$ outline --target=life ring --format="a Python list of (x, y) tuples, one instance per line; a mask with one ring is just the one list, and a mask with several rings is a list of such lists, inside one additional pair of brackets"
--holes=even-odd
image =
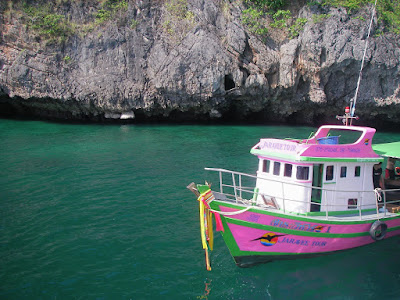
[(372, 225), (369, 232), (372, 238), (373, 239), (377, 241), (381, 240), (384, 238), (387, 231), (387, 224), (386, 224), (383, 222), (376, 220)]

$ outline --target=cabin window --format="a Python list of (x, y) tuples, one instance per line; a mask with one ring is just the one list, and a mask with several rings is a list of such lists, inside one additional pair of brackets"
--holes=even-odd
[(346, 166), (342, 166), (341, 168), (340, 175), (341, 178), (345, 178), (347, 175), (347, 168)]
[(326, 180), (329, 181), (333, 180), (334, 168), (334, 166), (327, 166), (326, 169)]
[(279, 176), (280, 174), (280, 162), (274, 162), (273, 170), (273, 174)]
[(358, 199), (354, 198), (352, 199), (348, 199), (348, 209), (357, 209), (357, 204), (358, 200), (357, 202)]
[(270, 165), (270, 161), (268, 160), (263, 160), (262, 168), (262, 172), (267, 173), (269, 173)]
[(356, 166), (355, 169), (355, 175), (354, 176), (356, 177), (360, 177), (361, 173), (361, 167), (360, 166)]
[(284, 176), (287, 177), (291, 177), (292, 175), (292, 164), (285, 164), (284, 171)]
[(296, 177), (298, 180), (308, 180), (309, 176), (309, 167), (297, 166), (297, 170)]

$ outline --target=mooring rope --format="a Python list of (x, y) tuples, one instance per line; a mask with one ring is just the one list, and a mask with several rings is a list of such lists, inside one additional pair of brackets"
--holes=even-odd
[(248, 207), (242, 210), (233, 212), (223, 212), (211, 209), (210, 210), (211, 212), (218, 213), (225, 216), (230, 216), (240, 214), (245, 212), (252, 208), (251, 206)]
[[(359, 88), (362, 76), (362, 72), (364, 65), (366, 54), (366, 53), (368, 46), (368, 41), (370, 34), (371, 30), (377, 2), (377, 0), (375, 0), (375, 1), (371, 14), (371, 18), (368, 31), (367, 37), (365, 43), (364, 53), (363, 55), (362, 62), (359, 74), (359, 76), (356, 89), (354, 98), (351, 102), (351, 117), (354, 117), (355, 110), (357, 99)], [(350, 119), (350, 126), (352, 122), (352, 119)]]
[(376, 199), (378, 202), (382, 202), (382, 195), (381, 197), (382, 189), (380, 188), (375, 188), (374, 190)]
[(379, 215), (379, 202), (382, 202), (382, 197), (381, 192), (382, 194), (382, 189), (380, 188), (375, 188), (374, 191), (377, 202), (376, 200), (377, 217), (378, 222), (380, 220)]

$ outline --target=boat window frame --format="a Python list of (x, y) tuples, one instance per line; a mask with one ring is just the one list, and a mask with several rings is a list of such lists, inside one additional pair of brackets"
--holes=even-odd
[[(310, 167), (308, 166), (296, 166), (296, 179), (299, 180), (309, 180), (310, 174)], [(306, 178), (303, 176), (302, 175), (300, 179), (299, 177), (299, 174), (304, 174), (304, 172), (299, 172), (299, 169), (304, 170), (306, 170), (307, 168), (306, 174)]]
[[(334, 179), (334, 165), (327, 165), (325, 169), (325, 181), (333, 181)], [(328, 169), (332, 171), (330, 172), (328, 172)]]
[(346, 178), (347, 176), (347, 166), (341, 166), (340, 171), (340, 178)]
[[(361, 166), (355, 166), (355, 167), (354, 177), (358, 178), (356, 177), (361, 177)], [(357, 171), (358, 169), (358, 173)]]
[[(274, 161), (273, 167), (273, 171), (272, 174), (276, 176), (280, 176), (281, 166), (281, 162), (277, 161)], [(279, 172), (276, 172), (277, 171)]]
[(349, 210), (358, 209), (358, 198), (349, 198), (348, 201), (348, 207), (347, 207)]
[[(293, 173), (293, 164), (287, 163), (284, 164), (283, 175), (284, 177), (291, 178)], [(286, 168), (289, 167), (290, 167), (290, 170)], [(289, 172), (291, 174), (288, 174)], [(288, 170), (288, 173), (287, 172)]]
[(264, 173), (270, 173), (270, 169), (271, 161), (267, 159), (263, 159), (262, 162), (262, 170), (260, 170)]

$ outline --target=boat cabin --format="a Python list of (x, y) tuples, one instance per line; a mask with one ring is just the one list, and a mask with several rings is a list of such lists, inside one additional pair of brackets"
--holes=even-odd
[(376, 208), (376, 199), (373, 181), (373, 166), (384, 160), (372, 150), (372, 140), (375, 132), (373, 128), (357, 126), (326, 125), (319, 128), (317, 132), (307, 139), (302, 140), (292, 139), (276, 139), (270, 138), (262, 139), (251, 149), (251, 153), (259, 158), (256, 187), (258, 193), (255, 204), (275, 207), (288, 212), (299, 213), (341, 211)]

